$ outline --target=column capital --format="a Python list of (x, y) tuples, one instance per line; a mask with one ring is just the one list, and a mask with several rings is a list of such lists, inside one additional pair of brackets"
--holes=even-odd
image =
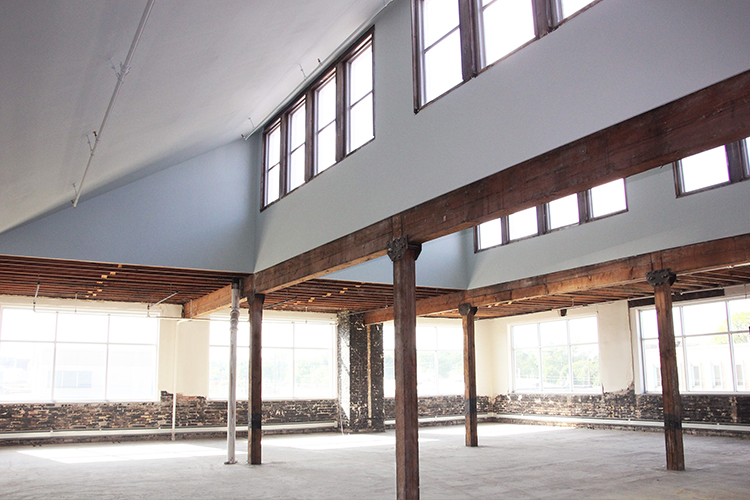
[(676, 280), (676, 275), (672, 273), (670, 269), (662, 269), (658, 270), (654, 270), (647, 273), (646, 279), (649, 284), (654, 287), (666, 284), (672, 285)]
[(391, 240), (387, 248), (387, 253), (390, 259), (395, 262), (402, 259), (408, 249), (412, 249), (414, 252), (414, 259), (417, 259), (421, 251), (421, 245), (417, 244), (409, 243), (407, 236), (402, 236)]
[(466, 316), (470, 314), (470, 313), (474, 314), (478, 311), (477, 307), (473, 307), (468, 303), (463, 303), (465, 304), (460, 304), (458, 310), (460, 315), (462, 316)]

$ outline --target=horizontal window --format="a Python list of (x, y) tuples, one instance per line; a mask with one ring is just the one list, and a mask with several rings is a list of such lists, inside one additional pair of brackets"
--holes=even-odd
[[(463, 358), (463, 327), (443, 326), (439, 327), (425, 326), (418, 326), (416, 334), (417, 346), (417, 370), (418, 392), (420, 396), (464, 394)], [(384, 396), (389, 397), (395, 397), (395, 332), (394, 327), (392, 323), (384, 325), (383, 335), (384, 353)]]
[(564, 228), (627, 211), (627, 199), (624, 179), (619, 179), (583, 192), (563, 197), (542, 205), (527, 209), (480, 224), (475, 227), (475, 251), (482, 250), (533, 236), (544, 234)]
[[(682, 392), (749, 392), (750, 388), (746, 377), (750, 364), (750, 299), (741, 298), (720, 301), (691, 303), (674, 306), (672, 312), (677, 356), (679, 387)], [(656, 310), (652, 307), (638, 310), (638, 325), (641, 347), (641, 364), (646, 392), (661, 392), (662, 384)]]
[(676, 192), (678, 197), (684, 195), (744, 180), (750, 178), (750, 163), (748, 159), (748, 139), (740, 141), (708, 150), (682, 159), (674, 163), (675, 183)]
[[(264, 399), (307, 399), (335, 397), (334, 349), (335, 327), (332, 323), (324, 323), (289, 321), (264, 321), (262, 341), (262, 393)], [(229, 351), (230, 322), (213, 320), (210, 325), (209, 350), (209, 399), (227, 400), (229, 391)], [(249, 393), (249, 359), (250, 323), (243, 322), (238, 325), (237, 356), (237, 400), (247, 400)]]
[(0, 313), (0, 402), (112, 401), (154, 401), (157, 397), (156, 383), (157, 349), (159, 327), (157, 319), (106, 314), (58, 312), (36, 312), (30, 309), (3, 308)]
[(511, 327), (513, 378), (513, 387), (516, 392), (580, 392), (584, 393), (601, 392), (597, 321), (595, 317), (582, 318), (515, 325)]
[(369, 33), (331, 67), (274, 120), (266, 127), (263, 136), (264, 145), (262, 207), (271, 204), (304, 184), (374, 138), (373, 34)]
[(415, 111), (465, 81), (469, 80), (486, 67), (516, 51), (530, 42), (545, 35), (557, 27), (563, 20), (593, 2), (581, 0), (413, 0), (414, 16), (418, 21), (415, 26), (414, 68), (415, 82)]

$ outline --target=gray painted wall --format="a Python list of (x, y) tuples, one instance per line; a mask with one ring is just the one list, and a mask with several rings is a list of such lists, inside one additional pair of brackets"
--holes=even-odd
[(251, 270), (254, 259), (253, 251), (254, 215), (258, 211), (257, 190), (251, 182), (249, 165), (251, 149), (247, 143), (241, 140), (135, 182), (63, 210), (0, 235), (0, 254), (10, 254), (79, 260), (237, 271)]

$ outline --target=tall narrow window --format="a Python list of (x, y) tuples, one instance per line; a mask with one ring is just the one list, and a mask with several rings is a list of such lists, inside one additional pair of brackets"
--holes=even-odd
[(306, 161), (306, 104), (304, 100), (290, 113), (290, 142), (288, 186), (288, 192), (302, 185), (305, 181)]
[(322, 172), (336, 162), (336, 123), (337, 119), (336, 104), (336, 74), (334, 73), (317, 91), (316, 144), (317, 149), (316, 168), (316, 172)]
[(276, 200), (280, 197), (281, 152), (281, 126), (279, 121), (266, 135), (266, 141), (265, 150), (266, 156), (265, 187), (265, 205), (269, 204)]
[(349, 62), (349, 82), (348, 109), (349, 139), (347, 153), (355, 150), (370, 140), (374, 137), (373, 102), (373, 61), (372, 42), (371, 38)]
[(461, 41), (459, 15), (459, 4), (457, 0), (422, 0), (421, 5), (422, 21), (421, 44), (422, 69), (424, 73), (422, 84), (422, 103), (431, 101), (460, 83), (463, 79), (462, 72)]
[(526, 43), (535, 38), (534, 17), (532, 0), (481, 0), (481, 22), (483, 66), (486, 66), (509, 54)]

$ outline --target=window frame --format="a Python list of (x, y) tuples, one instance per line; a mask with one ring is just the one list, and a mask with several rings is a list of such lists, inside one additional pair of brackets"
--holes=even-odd
[(727, 167), (729, 180), (727, 181), (703, 187), (695, 190), (685, 191), (684, 184), (684, 175), (682, 165), (682, 159), (676, 161), (672, 163), (675, 191), (676, 197), (679, 198), (723, 187), (750, 179), (750, 158), (748, 152), (748, 147), (749, 137), (724, 145), (727, 162)]
[(534, 37), (515, 48), (497, 60), (487, 63), (485, 45), (483, 35), (484, 24), (483, 19), (483, 7), (480, 0), (457, 0), (459, 12), (459, 32), (461, 47), (461, 66), (462, 80), (439, 95), (427, 101), (425, 89), (425, 68), (424, 55), (428, 50), (455, 30), (450, 32), (429, 47), (424, 46), (423, 0), (411, 0), (412, 35), (413, 103), (415, 114), (429, 104), (438, 100), (455, 89), (501, 61), (521, 50), (536, 40), (540, 39), (555, 30), (561, 25), (585, 11), (601, 0), (594, 0), (566, 18), (562, 17), (562, 0), (527, 0), (531, 3), (534, 31)]
[[(628, 212), (629, 210), (627, 190), (627, 179), (623, 178), (626, 207), (622, 210), (595, 217), (594, 218), (591, 194), (591, 189), (576, 193), (578, 204), (578, 222), (555, 228), (551, 228), (551, 222), (549, 206), (550, 201), (536, 206), (537, 214), (537, 233), (517, 239), (510, 239), (509, 224), (509, 214), (486, 221), (501, 220), (501, 243), (486, 247), (480, 247), (481, 237), (480, 238), (481, 223), (474, 226), (474, 252), (476, 253), (510, 244), (574, 227), (587, 223), (604, 219)], [(567, 197), (566, 195), (551, 201)]]
[[(360, 37), (330, 65), (325, 68), (312, 82), (278, 113), (271, 118), (263, 128), (262, 139), (262, 166), (260, 212), (261, 212), (302, 186), (374, 140), (376, 135), (375, 118), (375, 47), (374, 27), (368, 30)], [(373, 109), (373, 137), (353, 150), (349, 150), (350, 123), (348, 101), (349, 88), (348, 81), (349, 63), (368, 47), (372, 48), (373, 81), (371, 90)], [(322, 170), (317, 167), (318, 141), (317, 119), (319, 106), (317, 100), (317, 91), (332, 79), (336, 78), (335, 99), (335, 158), (333, 163)], [(304, 103), (306, 108), (305, 131), (305, 178), (303, 183), (293, 188), (290, 187), (291, 123), (292, 114)], [(279, 196), (272, 201), (268, 202), (268, 162), (270, 157), (268, 139), (277, 125), (280, 127), (281, 136)]]

